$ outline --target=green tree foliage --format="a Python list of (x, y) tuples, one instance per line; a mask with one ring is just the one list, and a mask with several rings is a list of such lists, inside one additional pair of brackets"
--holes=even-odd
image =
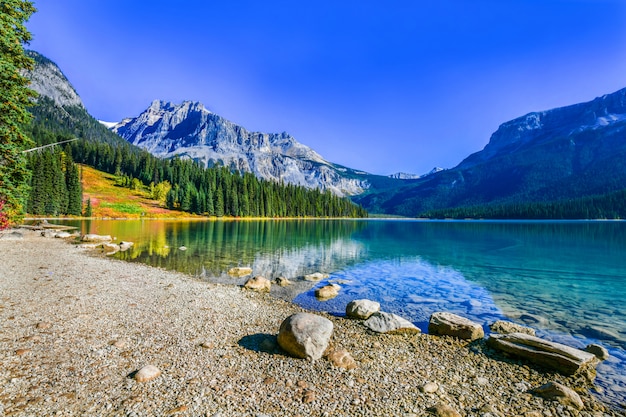
[(55, 147), (30, 153), (28, 157), (28, 165), (32, 173), (27, 209), (28, 213), (36, 215), (82, 215), (82, 190), (79, 171), (77, 166), (69, 155)]
[(28, 194), (29, 173), (23, 151), (33, 144), (24, 132), (24, 125), (30, 121), (30, 115), (26, 109), (30, 105), (35, 93), (28, 88), (29, 81), (21, 72), (33, 68), (33, 61), (25, 55), (23, 45), (31, 40), (31, 35), (26, 29), (24, 24), (36, 10), (31, 2), (20, 0), (1, 0), (0, 5), (0, 201), (4, 202), (2, 210), (12, 223), (20, 220)]

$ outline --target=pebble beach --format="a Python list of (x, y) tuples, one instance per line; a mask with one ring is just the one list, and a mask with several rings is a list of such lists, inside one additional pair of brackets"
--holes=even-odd
[[(211, 284), (187, 275), (105, 257), (76, 243), (42, 236), (38, 231), (18, 229), (0, 233), (0, 416), (438, 416), (525, 417), (558, 416), (624, 416), (624, 411), (601, 402), (593, 396), (593, 385), (579, 376), (566, 377), (493, 352), (481, 341), (470, 343), (450, 337), (424, 334), (379, 334), (366, 329), (360, 321), (318, 313), (333, 322), (334, 328), (328, 353), (346, 351), (354, 360), (354, 365), (345, 367), (326, 358), (312, 361), (289, 357), (277, 344), (276, 337), (283, 319), (303, 309), (291, 303), (232, 285)], [(582, 409), (536, 395), (532, 390), (554, 380), (576, 391), (584, 405)]]

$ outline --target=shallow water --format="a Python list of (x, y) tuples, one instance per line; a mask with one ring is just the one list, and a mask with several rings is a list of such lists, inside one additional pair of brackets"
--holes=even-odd
[[(487, 325), (495, 320), (504, 318), (536, 328), (542, 337), (581, 348), (592, 342), (608, 347), (613, 358), (599, 366), (597, 382), (604, 390), (603, 399), (618, 404), (626, 403), (626, 311), (622, 306), (626, 296), (626, 222), (439, 222), (388, 220), (195, 221), (191, 222), (146, 220), (142, 221), (86, 221), (78, 224), (83, 233), (111, 234), (119, 240), (135, 241), (133, 250), (116, 256), (125, 259), (177, 270), (217, 282), (240, 283), (224, 274), (232, 266), (252, 266), (254, 274), (272, 278), (283, 276), (292, 279), (308, 273), (320, 271), (330, 273), (330, 278), (296, 296), (293, 301), (305, 307), (342, 315), (348, 302), (359, 297), (380, 301), (383, 310), (403, 315), (425, 331), (430, 314), (436, 311), (451, 311)], [(313, 290), (329, 281), (339, 282), (342, 288), (338, 297), (322, 303), (314, 297)]]

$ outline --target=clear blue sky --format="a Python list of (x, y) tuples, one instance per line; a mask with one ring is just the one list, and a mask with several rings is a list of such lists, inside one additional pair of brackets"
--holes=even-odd
[(100, 120), (115, 121), (138, 115), (156, 98), (175, 102), (198, 100), (214, 112), (253, 131), (274, 132), (286, 131), (331, 161), (381, 175), (400, 171), (424, 174), (434, 166), (453, 167), (466, 156), (483, 148), (500, 123), (527, 113), (582, 102), (626, 87), (626, 0), (539, 0), (329, 1), (87, 0), (35, 0), (38, 11), (27, 24), (34, 37), (30, 47), (56, 62), (71, 81), (91, 114)]

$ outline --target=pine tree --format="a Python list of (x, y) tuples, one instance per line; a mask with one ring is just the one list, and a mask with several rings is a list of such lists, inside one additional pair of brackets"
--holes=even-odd
[(26, 108), (32, 104), (31, 99), (37, 95), (28, 88), (29, 80), (22, 74), (22, 70), (28, 70), (33, 69), (34, 61), (25, 55), (23, 45), (32, 39), (24, 24), (35, 11), (32, 2), (21, 0), (1, 0), (0, 5), (0, 201), (4, 202), (3, 209), (11, 222), (16, 222), (21, 219), (28, 196), (28, 185), (30, 178), (26, 159), (22, 152), (33, 144), (32, 140), (26, 136), (23, 130), (24, 125), (29, 122), (31, 117)]
[(92, 199), (88, 198), (86, 204), (84, 214), (85, 217), (91, 217), (92, 215), (92, 209), (91, 200)]

